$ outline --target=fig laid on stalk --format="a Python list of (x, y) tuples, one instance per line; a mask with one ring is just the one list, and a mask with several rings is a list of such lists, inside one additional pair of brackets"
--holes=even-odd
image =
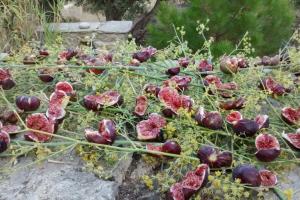
[(55, 76), (55, 70), (48, 68), (45, 68), (38, 70), (38, 76), (40, 80), (46, 83), (51, 82), (54, 80)]
[(273, 187), (277, 184), (278, 180), (277, 182), (277, 176), (272, 172), (268, 170), (262, 169), (264, 170), (260, 170), (259, 172), (261, 180), (261, 185), (267, 187)]
[(136, 126), (137, 134), (137, 138), (140, 140), (154, 140), (160, 137), (161, 135), (162, 128), (166, 126), (166, 121), (163, 117), (158, 114), (154, 113), (152, 113), (147, 120), (140, 121)]
[(255, 120), (259, 126), (259, 129), (265, 128), (269, 128), (269, 116), (267, 115), (257, 115), (255, 119)]
[(123, 104), (123, 98), (121, 94), (116, 91), (110, 90), (99, 95), (99, 98), (97, 99), (97, 103), (101, 104), (99, 105), (104, 107), (115, 106), (119, 106)]
[(142, 62), (146, 62), (149, 59), (154, 56), (154, 54), (158, 51), (154, 48), (149, 46), (149, 47), (141, 49), (140, 51), (133, 54), (132, 58), (135, 59), (136, 59), (142, 63)]
[(136, 99), (136, 103), (134, 111), (134, 114), (140, 117), (144, 116), (148, 107), (148, 100), (146, 96), (140, 95), (142, 96), (138, 96)]
[(193, 195), (197, 193), (201, 188), (205, 186), (208, 180), (209, 170), (209, 166), (206, 164), (202, 164), (198, 166), (196, 170), (187, 172), (186, 174), (181, 181), (172, 185), (167, 196), (167, 200), (186, 200), (190, 199)]
[(210, 166), (208, 167), (215, 168), (230, 167), (232, 163), (233, 160), (232, 155), (230, 152), (226, 151), (222, 152), (215, 148), (208, 146), (202, 146), (198, 151), (197, 155), (201, 162), (206, 164)]
[(85, 97), (84, 95), (83, 103), (85, 108), (89, 110), (98, 111), (103, 107), (98, 103), (98, 101), (99, 95), (86, 95)]
[(150, 94), (155, 96), (157, 97), (159, 93), (160, 89), (161, 88), (153, 84), (146, 84), (143, 89), (145, 90), (143, 91), (147, 94)]
[(286, 107), (282, 109), (281, 114), (282, 117), (284, 121), (291, 125), (299, 125), (300, 123), (300, 108), (296, 109), (290, 107)]
[(285, 140), (287, 140), (287, 141), (291, 146), (297, 150), (300, 150), (300, 129), (298, 129), (297, 128), (296, 133), (284, 133), (283, 131), (282, 136)]
[[(34, 129), (27, 132), (26, 132), (24, 136), (26, 140), (37, 142), (47, 142), (51, 140), (52, 136), (53, 135), (49, 135), (54, 133), (54, 122), (50, 120), (42, 113), (37, 113), (27, 116), (26, 121), (26, 126), (31, 129)], [(34, 131), (35, 130), (42, 131), (47, 133), (49, 134), (46, 134)]]
[(236, 122), (233, 126), (233, 130), (237, 135), (242, 136), (249, 137), (253, 136), (258, 132), (259, 128), (259, 126), (256, 121), (247, 119), (242, 119)]
[(217, 87), (219, 87), (222, 83), (221, 79), (217, 76), (213, 75), (209, 75), (205, 77), (203, 82), (205, 86), (214, 85)]
[(198, 124), (210, 129), (215, 130), (222, 129), (223, 125), (223, 121), (222, 117), (220, 113), (216, 111), (206, 112), (203, 108), (199, 108), (195, 116), (195, 120), (196, 120)]
[(191, 83), (192, 79), (191, 77), (187, 76), (181, 76), (177, 75), (163, 82), (164, 87), (170, 87), (175, 88), (180, 91), (187, 90), (190, 83)]
[(68, 105), (70, 98), (64, 91), (60, 90), (56, 90), (51, 94), (49, 102), (49, 105), (56, 105), (60, 107), (64, 108)]
[(168, 69), (167, 68), (166, 74), (172, 76), (178, 75), (180, 72), (180, 67), (173, 67)]
[(221, 71), (227, 74), (236, 73), (237, 73), (239, 67), (238, 65), (238, 61), (237, 57), (233, 57), (225, 56), (221, 58), (220, 63), (220, 67)]
[(181, 149), (180, 145), (175, 141), (169, 140), (165, 142), (162, 146), (162, 152), (174, 154), (179, 154), (181, 153)]
[(261, 82), (259, 87), (262, 89), (263, 89), (274, 95), (281, 96), (285, 94), (290, 92), (290, 89), (286, 88), (282, 85), (277, 82), (271, 77), (264, 78)]
[(4, 130), (0, 130), (0, 153), (1, 153), (7, 150), (10, 144), (10, 138), (9, 134), (5, 131)]
[(17, 126), (18, 125), (6, 124), (8, 125), (4, 125), (1, 129), (0, 127), (1, 130), (7, 132), (5, 133), (11, 134), (17, 132), (21, 130), (21, 127)]
[(242, 97), (241, 97), (237, 99), (224, 102), (225, 101), (220, 102), (219, 107), (225, 110), (243, 109), (241, 108), (243, 108), (245, 103), (245, 99)]
[(75, 100), (76, 98), (76, 93), (73, 88), (73, 87), (70, 83), (66, 81), (61, 81), (63, 82), (58, 82), (55, 87), (56, 92), (57, 91), (60, 90), (65, 92), (70, 98), (70, 100)]
[(9, 90), (15, 86), (16, 85), (9, 70), (8, 69), (4, 69), (0, 68), (0, 86), (1, 86), (3, 90)]
[(2, 110), (0, 109), (1, 114), (0, 115), (0, 120), (1, 120), (5, 123), (9, 123), (13, 124), (17, 123), (19, 119), (18, 118), (18, 117), (14, 111), (10, 110), (5, 110), (7, 109)]
[(53, 121), (56, 121), (57, 123), (61, 123), (64, 118), (66, 114), (66, 112), (64, 108), (58, 105), (52, 105), (50, 104), (46, 112), (46, 114), (47, 118)]
[(213, 71), (213, 66), (211, 61), (207, 60), (201, 60), (198, 66), (198, 71), (203, 72)]
[(185, 68), (189, 67), (188, 66), (191, 62), (191, 60), (189, 58), (185, 57), (184, 58), (180, 58), (178, 59), (178, 63), (181, 67)]
[(16, 99), (16, 103), (17, 107), (21, 110), (28, 111), (34, 111), (38, 109), (40, 105), (40, 99), (34, 96), (18, 96)]
[(257, 151), (255, 154), (258, 160), (265, 162), (270, 162), (276, 159), (280, 154), (280, 152), (281, 152), (279, 143), (276, 137), (266, 133), (262, 133), (264, 134), (260, 134), (256, 137), (255, 144)]
[(232, 125), (236, 124), (237, 122), (243, 119), (243, 117), (241, 113), (237, 111), (235, 111), (231, 112), (231, 113), (227, 115), (226, 120), (226, 122)]
[(246, 184), (251, 186), (253, 187), (257, 187), (261, 185), (261, 178), (259, 172), (255, 167), (251, 165), (243, 164), (244, 165), (240, 165), (233, 169), (232, 175), (234, 180), (239, 179), (240, 179), (242, 184)]

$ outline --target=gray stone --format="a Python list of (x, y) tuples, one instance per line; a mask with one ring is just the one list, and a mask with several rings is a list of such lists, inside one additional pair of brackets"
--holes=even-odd
[[(80, 200), (84, 199), (93, 200), (113, 200), (117, 198), (119, 185), (115, 182), (101, 180), (92, 174), (80, 170), (79, 160), (77, 160), (65, 163), (45, 163), (40, 165), (36, 165), (31, 168), (24, 169), (14, 172), (8, 176), (2, 175), (2, 180), (0, 180), (0, 200), (12, 199), (17, 200), (71, 200)], [(27, 157), (26, 160), (20, 161), (23, 163), (29, 162)]]
[(108, 21), (108, 22), (100, 24), (99, 29), (101, 32), (108, 33), (127, 33), (131, 31), (133, 25), (132, 21)]
[(126, 153), (118, 162), (118, 163), (112, 171), (113, 176), (115, 181), (120, 184), (122, 184), (122, 183), (125, 179), (126, 174), (132, 162), (132, 153)]
[(82, 22), (79, 24), (79, 28), (82, 29), (86, 29), (90, 28), (90, 23), (86, 22)]

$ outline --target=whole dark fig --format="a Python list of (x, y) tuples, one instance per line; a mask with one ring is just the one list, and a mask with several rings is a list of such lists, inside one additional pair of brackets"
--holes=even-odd
[(243, 120), (239, 120), (236, 124), (233, 125), (233, 129), (236, 134), (240, 136), (244, 136), (249, 137), (253, 136), (257, 133), (259, 129), (259, 125), (253, 120), (245, 119), (241, 119)]
[(38, 98), (34, 96), (18, 96), (16, 99), (16, 104), (19, 109), (26, 111), (34, 111), (38, 109), (40, 105), (40, 101), (39, 98)]
[(207, 128), (214, 130), (222, 129), (223, 123), (222, 117), (220, 113), (216, 111), (212, 111), (214, 112), (208, 112), (205, 116), (202, 121), (202, 125)]
[(0, 130), (0, 153), (1, 153), (7, 150), (9, 146), (10, 142), (10, 137), (8, 133), (2, 130)]
[(179, 154), (181, 153), (181, 149), (180, 145), (175, 141), (169, 140), (165, 142), (162, 147), (162, 151), (168, 153), (175, 154)]
[(240, 179), (242, 184), (246, 184), (251, 186), (253, 187), (257, 187), (261, 185), (261, 178), (259, 172), (254, 166), (250, 165), (249, 165), (243, 164), (245, 165), (240, 165), (233, 169), (232, 175), (234, 180), (236, 179)]
[(232, 159), (232, 154), (229, 152), (222, 152), (215, 148), (208, 146), (202, 146), (198, 151), (197, 155), (201, 162), (209, 165), (209, 167), (214, 168), (230, 167), (232, 163), (233, 157)]
[(172, 76), (178, 75), (180, 72), (180, 67), (173, 67), (168, 69), (167, 68), (166, 74)]

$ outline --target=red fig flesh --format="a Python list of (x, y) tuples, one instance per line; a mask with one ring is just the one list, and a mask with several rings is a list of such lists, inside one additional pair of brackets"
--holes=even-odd
[(231, 112), (228, 116), (227, 114), (226, 121), (226, 122), (233, 125), (237, 123), (239, 121), (243, 119), (243, 117), (241, 113), (237, 111), (235, 111)]
[(277, 176), (272, 172), (268, 170), (260, 170), (259, 172), (261, 179), (261, 185), (267, 187), (272, 187), (276, 185), (278, 181), (277, 180)]
[(291, 146), (293, 146), (295, 149), (300, 150), (300, 129), (298, 129), (297, 128), (296, 133), (289, 133), (285, 134), (285, 133), (282, 134), (283, 138), (287, 140)]
[(169, 87), (176, 88), (176, 89), (181, 91), (183, 90), (187, 90), (189, 85), (192, 80), (192, 78), (188, 76), (181, 76), (175, 75), (177, 76), (174, 76), (170, 79), (163, 82), (165, 83), (163, 83), (165, 87)]
[(201, 60), (198, 67), (198, 70), (201, 72), (213, 71), (213, 66), (211, 62), (212, 61), (205, 60)]
[(277, 138), (269, 134), (265, 133), (263, 134), (261, 134), (256, 137), (255, 144), (257, 151), (255, 154), (256, 157), (261, 161), (266, 162), (270, 162), (276, 159), (280, 154), (280, 146), (278, 141)]
[(158, 138), (161, 132), (161, 130), (166, 124), (166, 123), (165, 119), (158, 114), (154, 113), (152, 113), (149, 117), (149, 119), (148, 120), (144, 120), (138, 123), (136, 127), (137, 133), (137, 138), (140, 140), (153, 140)]
[(134, 114), (141, 117), (142, 116), (144, 116), (148, 107), (148, 101), (147, 97), (142, 95), (143, 96), (138, 96), (136, 99), (136, 104), (134, 112)]
[(286, 107), (282, 109), (281, 114), (282, 117), (284, 121), (285, 121), (289, 124), (292, 125), (296, 125), (300, 124), (300, 108), (296, 109), (290, 107)]

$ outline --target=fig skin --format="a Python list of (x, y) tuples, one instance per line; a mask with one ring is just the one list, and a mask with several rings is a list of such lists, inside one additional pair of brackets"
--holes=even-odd
[(166, 108), (162, 110), (162, 113), (165, 117), (170, 118), (171, 118), (177, 114), (174, 112), (169, 108)]
[(178, 58), (178, 63), (181, 67), (186, 68), (187, 68), (190, 63), (191, 62), (189, 58), (180, 58), (179, 60)]
[(273, 148), (271, 149), (265, 149), (259, 150), (255, 153), (255, 157), (256, 156), (258, 160), (265, 162), (270, 162), (274, 160), (279, 156), (281, 151), (278, 149)]
[(0, 85), (2, 85), (2, 89), (5, 90), (9, 90), (13, 88), (16, 84), (11, 78), (8, 78), (6, 79), (2, 81), (1, 81)]
[(277, 183), (277, 176), (272, 172), (268, 170), (263, 169), (259, 171), (259, 172), (261, 179), (261, 185), (267, 187), (272, 187), (276, 185)]
[(19, 109), (26, 111), (34, 111), (38, 109), (40, 105), (40, 99), (34, 96), (18, 96), (16, 99), (16, 104)]
[(258, 124), (259, 125), (259, 129), (265, 128), (269, 128), (269, 124), (270, 124), (269, 120), (269, 116), (267, 115), (257, 115), (255, 119), (255, 120)]
[(237, 73), (238, 69), (238, 59), (235, 57), (230, 57), (226, 56), (222, 58), (221, 57), (220, 64), (220, 68), (222, 72), (228, 74)]
[(242, 184), (246, 184), (251, 186), (253, 187), (257, 187), (261, 185), (261, 178), (259, 172), (254, 166), (245, 164), (244, 165), (240, 165), (233, 169), (232, 176), (234, 181), (236, 179), (240, 179)]
[(1, 153), (7, 150), (9, 146), (10, 142), (10, 137), (8, 133), (2, 130), (0, 130), (0, 153)]
[(239, 120), (236, 124), (233, 125), (233, 130), (237, 135), (242, 136), (250, 137), (255, 135), (258, 131), (259, 130), (259, 126), (255, 121), (247, 119), (241, 119), (243, 120)]
[(223, 122), (221, 114), (218, 112), (208, 112), (205, 116), (201, 123), (204, 127), (214, 130), (217, 130), (222, 129), (223, 125)]
[(89, 98), (89, 95), (88, 95), (84, 97), (83, 104), (86, 109), (89, 110), (95, 111), (95, 112), (100, 110), (101, 108), (101, 106), (97, 102), (92, 100), (92, 99)]
[(172, 76), (178, 75), (180, 72), (180, 67), (173, 67), (168, 69), (167, 68), (166, 74)]
[(158, 97), (158, 95), (160, 91), (160, 87), (157, 86), (153, 84), (148, 84), (144, 86), (144, 92), (147, 94), (151, 94), (157, 97)]
[(232, 163), (233, 160), (232, 155), (230, 152), (221, 152), (217, 149), (209, 146), (203, 146), (198, 150), (197, 157), (200, 159), (201, 163), (205, 163), (206, 164), (210, 166), (208, 167), (215, 168), (230, 167)]
[(174, 154), (178, 154), (178, 156), (181, 152), (181, 148), (180, 145), (175, 141), (169, 140), (165, 142), (162, 146), (162, 151), (168, 153)]

